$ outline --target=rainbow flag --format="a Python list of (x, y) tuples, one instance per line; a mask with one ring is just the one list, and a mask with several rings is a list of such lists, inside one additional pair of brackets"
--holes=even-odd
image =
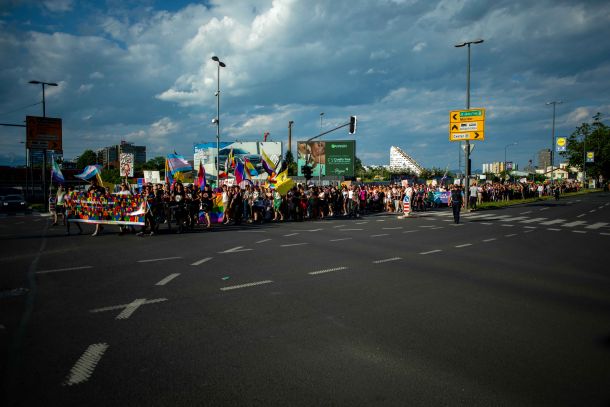
[(204, 190), (206, 185), (205, 170), (201, 161), (200, 160), (198, 175), (198, 183), (197, 181), (200, 190)]
[(251, 176), (256, 176), (259, 174), (258, 173), (254, 166), (247, 157), (244, 157), (244, 165), (247, 171), (246, 172)]
[(212, 223), (222, 223), (224, 216), (224, 208), (222, 198), (222, 193), (214, 193), (212, 200), (213, 204), (212, 205), (212, 209), (210, 213), (210, 219)]
[(244, 180), (245, 176), (245, 170), (244, 166), (240, 160), (236, 165), (234, 173), (235, 177), (235, 181), (238, 185)]

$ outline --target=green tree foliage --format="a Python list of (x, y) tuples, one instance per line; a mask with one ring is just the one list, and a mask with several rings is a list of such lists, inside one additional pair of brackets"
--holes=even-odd
[(587, 176), (597, 178), (600, 174), (605, 179), (610, 178), (610, 128), (600, 121), (600, 116), (599, 112), (594, 118), (593, 124), (585, 123), (581, 124), (568, 138), (565, 152), (561, 152), (560, 155), (567, 159), (570, 165), (578, 168), (582, 170), (585, 159), (585, 152), (590, 151), (594, 151), (594, 163), (585, 163), (586, 167)]
[(298, 172), (297, 164), (294, 159), (294, 157), (292, 153), (292, 151), (288, 150), (290, 151), (287, 151), (285, 156), (285, 160), (287, 167), (289, 176), (296, 176)]
[(165, 157), (159, 156), (153, 158), (148, 160), (147, 162), (142, 165), (142, 169), (145, 170), (156, 170), (163, 171), (165, 168)]
[(77, 167), (78, 169), (82, 169), (86, 167), (88, 165), (92, 165), (97, 163), (97, 155), (94, 151), (90, 150), (85, 150), (78, 158), (77, 163)]
[(115, 184), (118, 184), (122, 182), (122, 178), (120, 177), (120, 173), (119, 169), (111, 168), (109, 169), (105, 169), (101, 172), (101, 176), (103, 181)]

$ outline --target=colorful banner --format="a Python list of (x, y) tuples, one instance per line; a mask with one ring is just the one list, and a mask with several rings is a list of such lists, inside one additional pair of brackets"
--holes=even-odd
[(222, 223), (224, 218), (224, 209), (222, 197), (222, 193), (214, 193), (212, 200), (213, 204), (212, 206), (212, 210), (210, 213), (210, 217), (211, 223)]
[(451, 193), (449, 192), (451, 191), (447, 191), (439, 192), (441, 191), (436, 191), (434, 192), (433, 193), (433, 198), (435, 203), (438, 204), (448, 204), (449, 197)]
[(66, 200), (67, 209), (69, 213), (68, 220), (70, 222), (111, 224), (122, 225), (145, 225), (144, 217), (146, 212), (146, 202), (145, 198), (139, 195), (104, 195), (94, 192), (71, 192), (69, 200)]

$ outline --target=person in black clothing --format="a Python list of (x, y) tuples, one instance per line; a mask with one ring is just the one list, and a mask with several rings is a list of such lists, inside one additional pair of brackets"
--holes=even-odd
[(449, 199), (449, 204), (452, 208), (454, 220), (455, 224), (459, 224), (460, 215), (460, 211), (463, 206), (463, 198), (461, 188), (456, 184), (454, 184), (451, 190), (451, 193)]

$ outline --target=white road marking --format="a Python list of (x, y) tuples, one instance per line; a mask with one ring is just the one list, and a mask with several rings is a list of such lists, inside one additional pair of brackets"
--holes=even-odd
[(385, 233), (383, 234), (378, 234), (372, 235), (369, 237), (378, 237), (387, 236), (390, 234)]
[(340, 267), (333, 268), (311, 272), (307, 273), (310, 275), (315, 275), (327, 273), (337, 271), (344, 270), (348, 268), (344, 266), (340, 266)]
[(377, 220), (377, 222), (383, 222), (386, 220), (382, 219), (378, 219), (380, 220)]
[(471, 246), (473, 245), (470, 243), (465, 243), (467, 244), (456, 245), (455, 248), (459, 248)]
[(340, 231), (361, 231), (364, 229), (360, 229), (356, 228), (357, 229), (351, 228), (353, 229), (340, 229)]
[(254, 243), (258, 244), (262, 243), (273, 240), (269, 238), (267, 239), (260, 240)]
[(584, 234), (588, 233), (586, 231), (574, 230), (571, 232), (576, 233)]
[(146, 299), (137, 299), (132, 302), (133, 303), (127, 304), (127, 305), (122, 312), (118, 315), (117, 315), (115, 319), (127, 319), (142, 305), (146, 302)]
[(514, 227), (514, 225), (512, 224), (503, 224), (499, 226), (506, 227)]
[(518, 235), (516, 234), (509, 234), (505, 235), (505, 237), (512, 237)]
[(575, 222), (566, 223), (561, 226), (566, 227), (570, 227), (579, 226), (587, 223), (584, 221), (573, 221)]
[(339, 241), (349, 240), (353, 238), (349, 237), (348, 237), (346, 238), (332, 239), (328, 241), (334, 242)]
[(255, 286), (272, 283), (274, 281), (270, 280), (263, 280), (265, 281), (261, 281), (243, 284), (240, 285), (230, 286), (220, 288), (221, 291), (227, 291), (232, 290), (249, 287)]
[[(91, 313), (96, 313), (115, 310), (121, 309), (125, 309), (133, 304), (137, 301), (138, 302), (142, 300), (139, 299), (129, 304), (124, 304), (106, 307), (90, 310)], [(143, 299), (140, 305), (152, 304), (167, 301), (167, 298), (159, 298), (158, 299), (148, 300)], [(118, 320), (118, 315), (117, 318)]]
[(583, 214), (578, 215), (577, 218), (579, 218), (584, 216), (587, 215), (583, 213)]
[(501, 219), (502, 222), (511, 221), (525, 220), (529, 218), (524, 216), (519, 216), (517, 217), (512, 217)]
[(548, 226), (546, 225), (552, 225), (565, 222), (567, 220), (563, 219), (556, 219), (548, 221), (539, 223), (542, 225)]
[(604, 206), (599, 206), (597, 209), (601, 210), (603, 207)]
[(303, 243), (299, 243), (287, 244), (280, 245), (280, 247), (288, 247), (295, 246), (306, 245), (310, 243), (304, 242)]
[(57, 272), (68, 271), (85, 269), (89, 269), (93, 267), (91, 266), (78, 266), (74, 267), (64, 268), (48, 270), (40, 271), (39, 271), (34, 274), (44, 274)]
[(547, 228), (547, 230), (552, 231), (556, 231), (556, 232), (561, 230), (562, 229), (552, 228)]
[(610, 236), (610, 233), (608, 233), (600, 232), (600, 235)]
[(139, 260), (136, 262), (140, 263), (144, 263), (160, 261), (172, 260), (176, 259), (180, 259), (183, 258), (179, 256), (175, 256), (173, 257), (159, 258), (153, 259), (149, 259)]
[(212, 259), (212, 257), (209, 257), (202, 259), (195, 262), (190, 265), (194, 266), (198, 266)]
[(317, 229), (312, 229), (302, 230), (300, 231), (307, 232), (313, 232), (322, 231), (325, 229), (319, 228)]
[(383, 230), (396, 230), (403, 229), (402, 225), (397, 227), (385, 227), (381, 229)]
[(224, 254), (240, 252), (253, 250), (249, 248), (243, 248), (243, 246), (238, 246), (218, 253)]
[(479, 215), (474, 215), (469, 217), (469, 219), (479, 219), (494, 216), (493, 214), (481, 214)]
[(597, 210), (593, 209), (588, 212), (591, 213), (592, 213), (596, 211)]
[(482, 225), (493, 225), (493, 223), (489, 222), (481, 222)]
[(538, 227), (532, 226), (524, 226), (524, 228), (529, 229), (535, 229)]
[(71, 369), (63, 385), (66, 386), (71, 386), (85, 382), (90, 378), (93, 373), (95, 368), (110, 345), (103, 343), (97, 343), (89, 346), (80, 358), (79, 358)]
[(432, 228), (435, 226), (431, 225), (423, 225), (418, 227), (422, 228)]
[(439, 249), (436, 249), (434, 250), (423, 252), (418, 253), (421, 255), (425, 255), (435, 253), (443, 251)]
[(497, 239), (495, 238), (490, 238), (482, 240), (483, 242), (487, 242), (494, 241)]
[(417, 231), (419, 230), (409, 230), (401, 232), (405, 234), (408, 233), (419, 232)]
[(355, 224), (359, 225), (363, 224), (367, 224), (369, 222), (367, 221), (364, 221), (360, 222), (355, 222)]
[(541, 208), (540, 211), (547, 210), (550, 208), (548, 207), (543, 207), (545, 208)]
[(379, 264), (394, 261), (401, 260), (401, 257), (394, 257), (385, 259), (377, 260), (376, 260), (371, 263), (375, 264)]
[(540, 222), (545, 220), (548, 218), (531, 218), (533, 219), (524, 220), (519, 223), (529, 223)]
[(169, 275), (155, 284), (155, 285), (160, 286), (166, 285), (166, 284), (180, 275), (180, 273), (174, 273)]
[(588, 229), (598, 229), (605, 226), (609, 224), (607, 222), (598, 222), (591, 225), (586, 226), (585, 228)]
[(532, 212), (530, 209), (529, 211), (521, 212), (520, 214), (522, 215), (532, 213)]
[(534, 231), (535, 230), (528, 230), (524, 231), (524, 233), (530, 233)]
[(265, 233), (268, 231), (264, 230), (239, 230), (238, 233)]
[(287, 237), (298, 235), (300, 233), (293, 233), (284, 235), (282, 236)]
[(340, 228), (346, 226), (345, 224), (341, 224), (333, 226), (333, 228)]

